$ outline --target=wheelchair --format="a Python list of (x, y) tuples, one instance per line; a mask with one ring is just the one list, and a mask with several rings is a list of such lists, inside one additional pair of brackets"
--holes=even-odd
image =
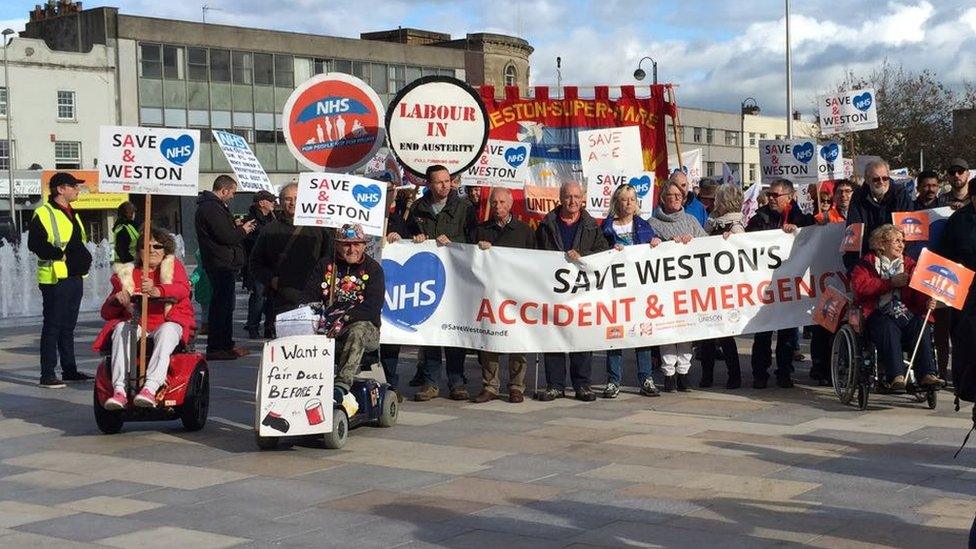
[[(883, 384), (883, 375), (879, 374), (877, 351), (873, 343), (862, 333), (864, 329), (864, 319), (859, 308), (851, 306), (847, 312), (847, 321), (841, 324), (834, 336), (831, 351), (831, 371), (834, 390), (841, 403), (847, 405), (856, 399), (856, 405), (861, 411), (867, 408), (870, 393), (873, 391), (879, 394), (901, 394), (903, 391), (892, 391)], [(937, 405), (937, 397), (940, 387), (926, 387), (918, 385), (913, 366), (906, 371), (906, 387), (903, 393), (909, 395), (918, 403), (926, 402), (929, 409), (935, 409)]]

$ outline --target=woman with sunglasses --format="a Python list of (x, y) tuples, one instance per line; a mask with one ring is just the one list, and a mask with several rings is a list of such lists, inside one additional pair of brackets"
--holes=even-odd
[[(107, 410), (120, 410), (127, 406), (125, 378), (140, 328), (129, 321), (133, 319), (139, 296), (149, 296), (147, 327), (155, 345), (148, 363), (145, 383), (133, 400), (135, 406), (149, 408), (156, 407), (156, 393), (165, 382), (170, 356), (179, 343), (187, 344), (195, 327), (195, 322), (189, 281), (183, 264), (175, 257), (175, 239), (167, 231), (152, 227), (148, 257), (142, 256), (144, 234), (138, 237), (136, 262), (132, 263), (120, 263), (113, 265), (112, 290), (101, 309), (101, 314), (106, 323), (92, 347), (99, 352), (111, 337), (111, 363), (114, 394), (102, 404)], [(148, 280), (143, 280), (143, 269), (148, 270)]]

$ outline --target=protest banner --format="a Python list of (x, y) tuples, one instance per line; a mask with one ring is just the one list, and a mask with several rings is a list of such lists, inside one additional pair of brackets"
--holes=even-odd
[(867, 89), (855, 90), (822, 96), (819, 102), (819, 108), (821, 132), (826, 135), (874, 129), (878, 128), (877, 106), (875, 89)]
[(559, 187), (541, 187), (531, 186), (524, 189), (525, 203), (525, 210), (540, 219), (558, 206), (559, 206)]
[(137, 127), (101, 126), (99, 145), (99, 192), (104, 192), (196, 196), (198, 192), (199, 166), (199, 130)]
[(914, 212), (894, 212), (891, 214), (894, 225), (902, 231), (905, 242), (918, 241), (929, 241), (929, 234), (930, 220), (926, 211), (916, 211)]
[(843, 168), (844, 178), (850, 179), (854, 176), (855, 172), (855, 166), (854, 159), (844, 157), (843, 160)]
[(385, 248), (382, 264), (386, 283), (381, 342), (392, 344), (453, 346), (501, 352), (558, 352), (629, 348), (721, 337), (809, 325), (816, 301), (829, 285), (846, 292), (850, 283), (837, 250), (845, 230), (840, 224), (803, 228), (793, 235), (780, 230), (693, 239), (688, 245), (668, 241), (656, 247), (632, 246), (584, 257), (579, 262), (568, 262), (560, 252), (493, 247), (486, 251), (465, 243), (442, 246), (398, 242)]
[(927, 249), (922, 250), (908, 286), (958, 310), (962, 310), (969, 292), (974, 276), (974, 272)]
[(40, 187), (42, 199), (46, 201), (50, 193), (49, 183), (52, 176), (59, 172), (66, 172), (85, 183), (79, 187), (78, 199), (71, 203), (72, 208), (78, 210), (113, 209), (129, 199), (127, 193), (106, 193), (98, 192), (99, 184), (99, 172), (95, 170), (43, 170), (41, 174), (41, 183)]
[(493, 140), (489, 139), (478, 161), (463, 172), (460, 179), (461, 185), (468, 186), (497, 187), (503, 187), (515, 189), (522, 189), (530, 177), (529, 164), (529, 159), (531, 152), (531, 144), (514, 141)]
[(850, 252), (854, 252), (861, 253), (864, 235), (864, 223), (853, 223), (853, 224), (846, 226), (839, 250), (841, 253)]
[(346, 224), (360, 224), (365, 234), (375, 236), (383, 236), (387, 185), (363, 177), (343, 174), (302, 172), (299, 177), (298, 191), (294, 224), (298, 226), (310, 226), (338, 228)]
[(843, 156), (843, 148), (841, 143), (836, 141), (828, 141), (817, 145), (818, 177), (818, 182), (841, 179), (846, 177), (845, 172), (845, 160)]
[(656, 203), (656, 193), (657, 189), (654, 183), (654, 174), (650, 172), (639, 172), (630, 174), (613, 174), (597, 173), (586, 185), (586, 210), (591, 215), (599, 219), (607, 217), (611, 204), (612, 196), (618, 187), (625, 184), (631, 185), (635, 190), (637, 197), (640, 216), (645, 219), (649, 218)]
[(702, 163), (702, 149), (694, 149), (686, 151), (682, 151), (680, 163), (675, 154), (669, 154), (668, 159), (668, 167), (672, 171), (679, 169), (687, 175), (689, 182), (692, 186), (696, 186), (703, 176)]
[(635, 125), (626, 127), (608, 128), (579, 131), (579, 142), (581, 166), (584, 179), (589, 180), (598, 173), (615, 173), (644, 171), (644, 167), (639, 130)]
[(276, 192), (265, 171), (244, 138), (235, 134), (226, 131), (214, 129), (212, 133), (217, 143), (235, 174), (237, 178), (239, 192), (255, 192), (263, 190), (273, 193)]
[(758, 200), (760, 195), (763, 191), (763, 185), (758, 182), (754, 182), (744, 193), (743, 201), (741, 210), (746, 224), (749, 221), (758, 209), (759, 205)]
[(815, 323), (832, 333), (836, 333), (839, 324), (843, 314), (850, 301), (847, 295), (836, 288), (832, 287), (828, 287), (822, 294), (812, 315)]
[(816, 143), (810, 139), (797, 139), (787, 140), (759, 140), (761, 178), (762, 182), (767, 185), (777, 178), (788, 178), (796, 187), (818, 182), (818, 163), (815, 158), (816, 152)]
[(386, 126), (391, 150), (405, 169), (422, 178), (428, 167), (437, 164), (445, 166), (453, 176), (464, 172), (479, 159), (488, 139), (488, 117), (485, 107), (478, 93), (461, 80), (444, 76), (428, 76), (416, 80), (401, 89), (390, 103), (390, 107), (386, 114)]
[(264, 344), (260, 369), (257, 381), (255, 408), (255, 430), (261, 437), (273, 437), (323, 434), (333, 431), (334, 340), (323, 335), (300, 335), (279, 338)]
[(284, 136), (290, 152), (303, 165), (315, 171), (338, 172), (350, 172), (368, 162), (385, 143), (385, 131), (383, 124), (384, 112), (382, 102), (374, 90), (359, 78), (343, 73), (328, 73), (314, 76), (297, 87), (288, 98), (283, 110)]

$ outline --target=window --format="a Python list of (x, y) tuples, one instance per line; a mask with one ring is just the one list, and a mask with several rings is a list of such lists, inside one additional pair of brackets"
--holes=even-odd
[(764, 133), (760, 133), (760, 140), (764, 140), (767, 139), (767, 134)]
[(56, 141), (54, 145), (55, 147), (55, 169), (80, 169), (81, 165), (81, 143), (70, 141)]
[(749, 145), (752, 146), (756, 146), (756, 133), (754, 132), (750, 132), (749, 135)]
[(352, 62), (348, 60), (335, 60), (333, 68), (335, 72), (340, 72), (348, 74), (352, 74)]
[(169, 46), (163, 46), (163, 78), (168, 79), (181, 80), (183, 77), (183, 48), (175, 46)]
[(274, 82), (277, 87), (290, 88), (295, 87), (294, 80), (294, 58), (289, 55), (276, 55), (274, 57)]
[(164, 118), (165, 126), (173, 128), (183, 128), (187, 126), (187, 113), (185, 109), (181, 108), (166, 108), (164, 111)]
[(714, 176), (715, 174), (715, 163), (713, 162), (706, 162), (706, 176)]
[(6, 87), (0, 87), (0, 116), (7, 116), (7, 106), (8, 102), (7, 89)]
[(314, 74), (320, 74), (327, 73), (332, 71), (331, 66), (332, 65), (331, 60), (315, 58), (314, 61)]
[(211, 112), (211, 127), (219, 129), (228, 129), (232, 127), (231, 120), (231, 111), (215, 110)]
[(59, 91), (57, 93), (57, 118), (60, 120), (75, 120), (75, 92), (71, 91)]
[(702, 128), (697, 127), (693, 127), (693, 137), (692, 141), (695, 143), (701, 143), (702, 141)]
[(714, 142), (714, 133), (713, 129), (709, 128), (706, 131), (706, 143), (711, 144)]
[(158, 44), (140, 44), (140, 68), (141, 72), (140, 76), (144, 78), (155, 78), (157, 79), (162, 77), (162, 67), (161, 46)]
[(208, 81), (208, 50), (204, 48), (188, 48), (187, 52), (188, 66), (188, 79), (194, 81)]
[(255, 135), (255, 143), (275, 144), (275, 136), (276, 132), (272, 130), (256, 130)]
[(274, 67), (273, 56), (270, 54), (264, 54), (256, 53), (254, 56), (254, 83), (257, 85), (274, 85)]
[(725, 144), (729, 146), (738, 146), (739, 137), (739, 133), (735, 131), (731, 131), (727, 130), (725, 133)]
[(408, 84), (421, 77), (422, 72), (419, 67), (412, 67), (408, 66), (405, 70), (405, 80)]
[(504, 86), (516, 86), (518, 81), (517, 70), (514, 65), (510, 63), (505, 67), (503, 76)]
[(372, 63), (370, 66), (370, 75), (369, 79), (371, 87), (379, 93), (382, 94), (387, 92), (389, 84), (388, 81), (388, 67), (386, 64), (376, 63)]
[(749, 178), (748, 176), (749, 181), (755, 181), (756, 177), (756, 164), (750, 163), (749, 166)]
[(192, 127), (196, 126), (209, 127), (209, 111), (205, 110), (189, 110), (188, 115), (188, 124)]
[(402, 66), (389, 66), (389, 83), (388, 92), (392, 94), (396, 93), (405, 86), (405, 68)]
[(10, 165), (10, 148), (8, 145), (8, 141), (4, 140), (0, 140), (0, 170), (8, 170)]
[(236, 84), (252, 84), (252, 60), (250, 52), (238, 52), (232, 52), (232, 81)]
[(230, 67), (230, 52), (223, 50), (210, 50), (210, 77), (212, 82), (230, 82), (231, 78)]
[(163, 123), (163, 109), (159, 108), (151, 108), (143, 107), (139, 109), (140, 125), (147, 126), (161, 126)]

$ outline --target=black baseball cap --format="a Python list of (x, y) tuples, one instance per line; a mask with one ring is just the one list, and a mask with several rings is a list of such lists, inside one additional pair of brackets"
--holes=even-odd
[(252, 199), (252, 203), (256, 203), (262, 200), (267, 200), (273, 203), (276, 202), (276, 196), (270, 192), (266, 190), (260, 190), (254, 194)]
[(76, 186), (84, 183), (84, 181), (76, 178), (72, 174), (65, 172), (56, 172), (51, 178), (49, 182), (49, 187), (52, 191), (62, 185), (67, 185)]
[(959, 158), (954, 158), (949, 161), (948, 169), (950, 170), (957, 167), (965, 170), (969, 170), (969, 166), (965, 159)]

